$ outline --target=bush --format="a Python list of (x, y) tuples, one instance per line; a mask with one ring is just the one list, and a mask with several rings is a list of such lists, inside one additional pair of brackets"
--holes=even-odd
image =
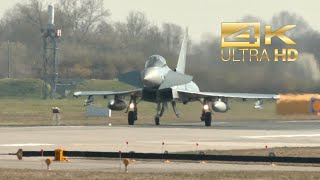
[(26, 97), (31, 98), (29, 97), (36, 98), (41, 98), (43, 95), (43, 87), (44, 83), (42, 80), (38, 79), (0, 79), (0, 96), (1, 98), (10, 97), (22, 97), (22, 98)]

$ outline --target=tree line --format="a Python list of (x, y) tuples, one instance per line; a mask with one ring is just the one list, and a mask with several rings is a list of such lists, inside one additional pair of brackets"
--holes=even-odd
[[(59, 0), (55, 7), (55, 27), (62, 30), (62, 36), (59, 42), (58, 58), (59, 62), (59, 77), (66, 79), (74, 78), (91, 79), (112, 79), (117, 78), (119, 74), (135, 70), (141, 70), (144, 66), (145, 61), (151, 54), (159, 54), (164, 57), (171, 68), (175, 67), (184, 31), (184, 27), (168, 22), (158, 25), (152, 24), (143, 12), (133, 11), (129, 12), (125, 20), (121, 22), (111, 22), (112, 11), (103, 6), (103, 0)], [(262, 63), (248, 62), (242, 63), (222, 62), (220, 55), (220, 37), (209, 35), (198, 42), (193, 42), (189, 39), (189, 51), (187, 57), (187, 73), (193, 75), (195, 80), (203, 90), (219, 91), (260, 92), (314, 92), (319, 90), (318, 81), (320, 77), (318, 66), (320, 55), (320, 34), (311, 28), (303, 18), (295, 14), (285, 12), (281, 12), (273, 17), (270, 22), (251, 16), (242, 17), (242, 21), (256, 21), (280, 27), (287, 24), (298, 24), (293, 34), (298, 44), (298, 50), (302, 56), (297, 62), (289, 64), (285, 63)], [(0, 20), (0, 78), (8, 77), (8, 60), (10, 61), (11, 77), (16, 78), (42, 78), (42, 33), (47, 25), (47, 10), (48, 0), (30, 0), (17, 4), (7, 11)], [(311, 73), (309, 67), (314, 67)]]

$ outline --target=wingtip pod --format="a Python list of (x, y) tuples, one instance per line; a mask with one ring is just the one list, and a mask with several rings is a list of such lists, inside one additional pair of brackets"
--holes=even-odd
[(275, 95), (273, 98), (273, 99), (278, 100), (280, 99), (280, 95)]
[(186, 27), (184, 35), (184, 39), (183, 39), (180, 52), (178, 61), (176, 69), (176, 71), (184, 74), (185, 72), (186, 56), (187, 51), (188, 37), (188, 27)]
[(77, 97), (81, 95), (81, 92), (79, 90), (78, 92), (74, 92), (73, 96), (74, 94), (74, 97)]

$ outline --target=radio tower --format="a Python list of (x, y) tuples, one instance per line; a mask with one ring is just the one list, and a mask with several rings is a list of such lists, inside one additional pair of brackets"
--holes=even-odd
[(43, 89), (44, 99), (47, 99), (49, 95), (51, 99), (52, 98), (55, 98), (56, 94), (58, 78), (58, 68), (57, 49), (58, 51), (57, 41), (61, 36), (61, 31), (60, 29), (56, 29), (54, 23), (54, 5), (49, 3), (48, 8), (48, 21), (47, 28), (42, 30), (43, 34), (43, 73), (44, 87)]

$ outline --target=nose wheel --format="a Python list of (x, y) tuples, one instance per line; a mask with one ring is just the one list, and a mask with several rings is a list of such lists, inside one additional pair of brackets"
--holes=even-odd
[(155, 125), (160, 125), (160, 118), (157, 114), (154, 119), (155, 121)]
[(167, 109), (167, 103), (163, 102), (165, 103), (157, 103), (157, 114), (156, 114), (154, 119), (155, 121), (155, 125), (160, 125), (160, 116), (161, 118), (165, 110), (166, 107)]

